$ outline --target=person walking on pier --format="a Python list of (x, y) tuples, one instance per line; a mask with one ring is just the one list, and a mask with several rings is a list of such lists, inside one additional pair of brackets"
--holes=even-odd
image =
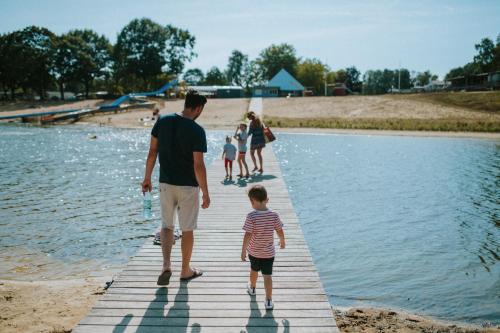
[[(251, 156), (254, 166), (252, 172), (259, 171), (262, 175), (263, 171), (263, 165), (262, 150), (265, 146), (264, 127), (261, 120), (259, 118), (253, 111), (247, 112), (247, 117), (250, 121), (248, 136), (252, 136), (250, 144), (250, 152)], [(257, 152), (260, 168), (257, 167), (255, 152)]]
[(182, 266), (180, 274), (181, 281), (188, 281), (202, 275), (202, 271), (190, 265), (194, 241), (194, 231), (197, 227), (197, 223), (199, 208), (199, 192), (202, 191), (202, 202), (201, 206), (204, 210), (210, 206), (210, 200), (203, 154), (207, 152), (206, 134), (203, 128), (195, 122), (202, 112), (207, 99), (194, 90), (189, 90), (186, 96), (183, 111), (179, 114), (171, 114), (163, 116), (156, 122), (152, 130), (150, 145), (142, 188), (143, 193), (152, 189), (151, 177), (158, 155), (160, 168), (159, 186), (162, 218), (161, 243), (163, 258), (163, 268), (157, 282), (158, 285), (168, 285), (172, 274), (171, 261), (171, 252), (174, 241), (174, 220), (177, 215), (182, 235), (181, 247), (182, 255)]
[(264, 279), (265, 295), (266, 293), (265, 308), (268, 310), (272, 310), (274, 306), (272, 299), (272, 273), (275, 254), (274, 241), (274, 230), (280, 238), (280, 249), (285, 249), (285, 236), (283, 230), (283, 225), (278, 214), (272, 211), (267, 208), (268, 199), (266, 189), (260, 185), (255, 185), (249, 190), (248, 194), (253, 210), (247, 216), (243, 228), (245, 232), (242, 246), (241, 257), (241, 261), (246, 261), (247, 253), (249, 258), (251, 267), (250, 271), (249, 282), (247, 286), (247, 293), (251, 296), (256, 296), (256, 284), (258, 277), (258, 272), (261, 271)]

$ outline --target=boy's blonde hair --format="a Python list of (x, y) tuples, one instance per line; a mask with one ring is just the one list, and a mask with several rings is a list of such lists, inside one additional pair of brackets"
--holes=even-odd
[(240, 126), (242, 126), (246, 129), (247, 128), (247, 124), (243, 123), (240, 123)]
[(263, 201), (267, 200), (267, 192), (264, 186), (260, 185), (253, 185), (248, 192), (248, 194), (249, 198), (259, 202), (265, 202)]

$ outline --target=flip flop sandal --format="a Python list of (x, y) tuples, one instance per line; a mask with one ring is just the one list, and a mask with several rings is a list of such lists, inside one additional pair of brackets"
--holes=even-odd
[(170, 270), (165, 270), (158, 278), (157, 285), (168, 285), (170, 280), (170, 278), (172, 275), (172, 271)]
[(195, 269), (194, 270), (192, 276), (188, 277), (182, 277), (181, 276), (180, 281), (187, 282), (192, 280), (203, 275), (203, 272), (199, 270)]

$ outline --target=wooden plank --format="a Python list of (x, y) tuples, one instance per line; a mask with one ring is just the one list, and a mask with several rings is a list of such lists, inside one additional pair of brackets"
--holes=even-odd
[[(299, 318), (266, 316), (260, 317), (254, 317), (232, 318), (226, 318), (222, 321), (221, 318), (187, 317), (170, 317), (167, 313), (167, 317), (136, 317), (132, 315), (130, 320), (127, 326), (157, 326), (168, 327), (173, 326), (188, 327), (195, 323), (203, 327), (209, 326), (214, 327), (239, 326), (264, 327), (268, 326), (276, 327), (278, 321), (287, 320), (291, 326), (312, 327), (310, 328), (326, 326), (335, 327), (335, 323), (333, 317), (327, 318)], [(83, 325), (119, 325), (124, 317), (100, 316), (87, 316), (79, 323)]]
[[(98, 309), (162, 309), (167, 310), (173, 307), (178, 308), (187, 308), (193, 310), (213, 310), (215, 304), (211, 302), (193, 301), (190, 297), (188, 301), (182, 301), (177, 299), (176, 297), (175, 302), (167, 302), (151, 300), (140, 302), (141, 301), (105, 300), (101, 300), (96, 303), (93, 308)], [(262, 297), (255, 301), (249, 302), (250, 297), (245, 297), (245, 299), (241, 299), (238, 301), (227, 302), (217, 301), (216, 306), (218, 310), (224, 309), (229, 310), (243, 310), (260, 309), (261, 311), (265, 311), (263, 303), (264, 303), (264, 298)], [(306, 310), (325, 309), (329, 307), (329, 303), (324, 301), (316, 302), (296, 302), (290, 301), (288, 302), (280, 301), (276, 308), (282, 310), (286, 309), (295, 310)]]
[[(210, 209), (200, 211), (198, 229), (195, 233), (195, 245), (192, 258), (193, 265), (205, 271), (203, 276), (188, 283), (179, 281), (179, 270), (181, 259), (180, 246), (181, 240), (177, 242), (172, 251), (173, 274), (169, 287), (159, 287), (155, 284), (163, 262), (161, 247), (152, 244), (152, 239), (147, 240), (125, 267), (115, 278), (111, 286), (88, 314), (73, 331), (74, 333), (135, 332), (250, 332), (290, 332), (338, 332), (328, 299), (324, 291), (280, 172), (278, 164), (271, 149), (265, 149), (266, 175), (254, 177), (247, 182), (228, 184), (222, 182), (223, 168), (219, 160), (209, 169), (208, 176), (212, 202)], [(270, 197), (270, 207), (279, 213), (285, 225), (287, 248), (283, 250), (277, 249), (273, 273), (275, 310), (265, 312), (263, 280), (260, 276), (257, 285), (257, 296), (251, 297), (245, 294), (249, 271), (249, 262), (241, 262), (239, 257), (244, 232), (241, 228), (250, 207), (246, 191), (251, 185), (261, 183), (265, 185)]]
[[(225, 294), (219, 295), (203, 295), (193, 294), (185, 295), (181, 294), (174, 297), (179, 302), (187, 302), (191, 303), (204, 302), (212, 304), (227, 302), (248, 304), (249, 300), (249, 295), (242, 293), (235, 295), (229, 295)], [(157, 299), (157, 294), (130, 294), (106, 293), (101, 299), (104, 301), (138, 302), (153, 302)], [(278, 303), (285, 302), (289, 302), (311, 304), (319, 302), (326, 303), (329, 305), (327, 297), (324, 295), (302, 295), (298, 297), (295, 295), (281, 295), (273, 294), (273, 299)], [(265, 297), (263, 293), (258, 293), (256, 297), (257, 302), (263, 303)]]
[[(215, 304), (211, 309), (197, 309), (191, 308), (186, 302), (179, 305), (176, 301), (173, 305), (167, 308), (157, 307), (153, 308), (149, 307), (140, 309), (134, 308), (93, 308), (88, 314), (88, 316), (97, 317), (123, 317), (130, 313), (133, 317), (163, 318), (168, 315), (172, 317), (183, 318), (187, 317), (192, 318), (260, 318), (261, 311), (265, 313), (266, 310), (255, 307), (252, 309), (245, 309), (239, 310), (237, 309), (219, 308), (219, 304)], [(277, 306), (273, 311), (273, 316), (278, 317), (305, 318), (331, 318), (332, 311), (324, 308), (320, 309), (303, 309), (299, 310), (289, 309), (285, 309)], [(163, 302), (159, 302), (165, 305), (167, 305)], [(265, 308), (262, 304), (261, 308)]]

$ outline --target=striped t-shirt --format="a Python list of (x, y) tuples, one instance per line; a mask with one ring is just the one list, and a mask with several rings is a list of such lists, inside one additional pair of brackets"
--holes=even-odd
[(252, 233), (247, 250), (250, 255), (257, 258), (271, 258), (275, 256), (274, 241), (274, 231), (282, 229), (283, 225), (277, 213), (270, 210), (261, 211), (257, 210), (254, 210), (247, 215), (243, 228), (244, 231)]

